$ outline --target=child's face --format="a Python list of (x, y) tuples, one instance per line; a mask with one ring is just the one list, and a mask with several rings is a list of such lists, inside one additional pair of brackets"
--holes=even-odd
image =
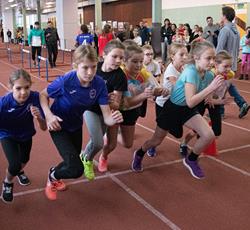
[(105, 53), (104, 58), (104, 62), (111, 71), (114, 70), (118, 69), (122, 63), (124, 59), (124, 50), (122, 49), (116, 48), (112, 50), (106, 55)]
[(152, 49), (147, 49), (145, 50), (144, 51), (144, 62), (143, 60), (144, 64), (149, 64), (153, 59), (153, 57), (154, 53)]
[(194, 57), (195, 59), (196, 66), (201, 70), (203, 71), (208, 70), (210, 70), (214, 65), (215, 53), (215, 49), (213, 48), (209, 48), (205, 50), (204, 49), (204, 53), (203, 51), (202, 54), (198, 57)]
[(125, 64), (126, 69), (131, 73), (129, 74), (136, 75), (139, 73), (143, 66), (143, 53), (134, 53), (125, 63)]
[(183, 66), (186, 62), (188, 54), (187, 48), (185, 47), (184, 47), (180, 49), (175, 53), (176, 54), (172, 56), (173, 63), (174, 63), (179, 66)]
[(14, 86), (13, 84), (11, 91), (12, 89), (14, 99), (20, 104), (23, 104), (28, 98), (30, 94), (31, 83), (23, 78), (22, 76), (21, 78), (20, 78), (14, 82)]
[(84, 58), (84, 59), (81, 63), (77, 65), (77, 75), (82, 85), (88, 85), (93, 79), (96, 73), (97, 66), (97, 62), (89, 60), (90, 59)]
[(216, 69), (219, 74), (227, 74), (231, 69), (232, 64), (232, 60), (230, 59), (226, 59), (228, 60), (224, 60), (219, 64), (216, 63), (215, 65)]

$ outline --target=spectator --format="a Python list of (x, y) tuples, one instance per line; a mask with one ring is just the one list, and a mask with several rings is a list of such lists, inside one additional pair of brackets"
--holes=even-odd
[(216, 47), (217, 45), (218, 34), (220, 27), (218, 24), (213, 24), (213, 18), (210, 16), (209, 15), (206, 19), (207, 23), (207, 25), (204, 29), (203, 38), (211, 43)]

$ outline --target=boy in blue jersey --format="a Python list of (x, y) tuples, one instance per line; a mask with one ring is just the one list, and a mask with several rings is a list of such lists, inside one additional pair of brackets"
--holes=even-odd
[(9, 82), (12, 92), (0, 98), (0, 140), (9, 165), (6, 171), (6, 176), (3, 182), (2, 199), (5, 202), (13, 202), (13, 180), (16, 175), (20, 185), (26, 185), (30, 184), (29, 178), (25, 175), (23, 170), (29, 160), (32, 143), (32, 137), (36, 132), (34, 126), (33, 117), (37, 120), (41, 129), (46, 131), (46, 124), (43, 118), (39, 100), (39, 93), (30, 90), (31, 84), (31, 80), (30, 76), (26, 71), (19, 69), (10, 76)]
[[(47, 183), (45, 193), (48, 199), (52, 200), (56, 200), (57, 196), (57, 190), (65, 190), (65, 185), (62, 181), (62, 179), (78, 178), (82, 175), (84, 170), (80, 157), (82, 146), (82, 134), (83, 112), (95, 104), (99, 104), (106, 124), (110, 126), (123, 121), (121, 113), (119, 111), (111, 112), (108, 102), (108, 92), (104, 80), (96, 75), (97, 61), (98, 61), (95, 49), (89, 45), (81, 45), (76, 50), (74, 54), (74, 63), (76, 70), (67, 73), (50, 84), (41, 94), (41, 104), (44, 111), (49, 131), (54, 143), (56, 146), (63, 160), (60, 164), (50, 169)], [(49, 98), (55, 99), (50, 109), (49, 105)]]

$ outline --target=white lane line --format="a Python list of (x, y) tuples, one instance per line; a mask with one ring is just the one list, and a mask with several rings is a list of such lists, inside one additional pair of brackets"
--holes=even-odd
[(241, 83), (245, 83), (243, 84), (247, 83), (250, 84), (250, 82), (248, 81), (243, 80), (233, 79), (233, 81), (240, 82)]
[(225, 166), (244, 175), (246, 176), (250, 176), (250, 173), (246, 171), (232, 165), (221, 160), (214, 157), (208, 156), (207, 156), (208, 158), (221, 164), (224, 166)]
[(250, 132), (250, 129), (245, 128), (237, 125), (235, 125), (231, 123), (223, 121), (222, 123), (228, 126), (229, 126), (240, 129), (241, 130), (245, 131)]
[[(181, 159), (177, 160), (176, 160), (159, 163), (157, 164), (144, 167), (144, 169), (148, 169), (162, 167), (162, 166), (176, 164), (182, 161)], [(21, 192), (15, 193), (14, 192), (14, 196), (21, 196), (25, 195), (30, 194), (41, 192), (45, 190), (45, 188), (36, 188), (38, 189), (33, 189)], [(66, 183), (67, 186), (77, 184), (83, 183), (87, 183), (90, 182), (89, 180), (85, 179), (80, 179), (76, 180)], [(115, 173), (112, 173), (112, 175), (117, 176), (132, 173), (134, 172), (130, 169), (127, 170), (119, 171)], [(110, 177), (109, 176), (109, 174), (107, 173), (96, 177), (95, 180), (98, 180), (106, 178)], [(97, 164), (97, 161), (94, 161), (95, 164)]]
[(250, 92), (249, 91), (241, 90), (237, 90), (244, 93), (250, 94)]
[(0, 84), (5, 90), (10, 91), (8, 87), (4, 84), (0, 82)]
[(113, 182), (114, 182), (120, 187), (124, 190), (131, 196), (139, 202), (142, 206), (148, 210), (163, 222), (169, 227), (174, 230), (179, 230), (181, 229), (168, 218), (151, 205), (134, 191), (130, 188), (124, 183), (116, 177), (110, 173), (109, 172), (109, 176)]
[(249, 148), (250, 146), (250, 144), (241, 146), (237, 147), (227, 149), (221, 150), (220, 149), (219, 153), (223, 153), (228, 152), (239, 150), (246, 148)]
[[(11, 67), (11, 68), (18, 69), (23, 68), (21, 67), (17, 67), (13, 64), (10, 64), (2, 60), (0, 60), (0, 62), (1, 62)], [(36, 78), (41, 81), (43, 82), (47, 82), (45, 80), (38, 77), (31, 73), (29, 73), (32, 77)]]

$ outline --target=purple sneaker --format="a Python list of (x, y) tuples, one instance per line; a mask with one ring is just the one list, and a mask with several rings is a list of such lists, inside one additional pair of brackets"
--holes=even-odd
[(142, 163), (143, 157), (142, 157), (138, 155), (137, 156), (137, 151), (135, 151), (134, 154), (132, 164), (131, 166), (133, 171), (138, 172), (144, 171), (143, 170)]
[(183, 159), (183, 163), (190, 172), (194, 178), (195, 177), (196, 179), (200, 179), (204, 178), (204, 174), (202, 170), (198, 164), (198, 160), (194, 161), (190, 161), (187, 156)]
[(156, 155), (156, 149), (157, 148), (153, 147), (151, 148), (147, 151), (147, 155), (150, 157), (155, 157)]

